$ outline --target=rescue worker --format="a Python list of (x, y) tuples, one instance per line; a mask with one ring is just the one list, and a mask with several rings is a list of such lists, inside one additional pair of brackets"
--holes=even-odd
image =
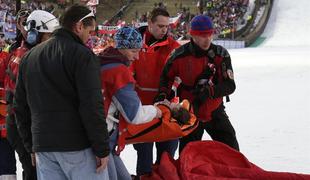
[(31, 156), (26, 150), (23, 143), (19, 133), (18, 134), (17, 126), (15, 120), (15, 116), (14, 112), (12, 108), (16, 82), (19, 66), (20, 61), (24, 54), (33, 47), (40, 43), (46, 41), (50, 37), (52, 32), (60, 25), (56, 17), (50, 13), (46, 11), (39, 10), (35, 10), (30, 14), (24, 22), (20, 22), (20, 29), (22, 34), (24, 34), (20, 46), (13, 53), (8, 63), (6, 74), (4, 81), (4, 87), (6, 95), (7, 111), (8, 112), (6, 120), (7, 133), (8, 139), (13, 148), (18, 154), (23, 170), (23, 179), (30, 180), (37, 179), (36, 171), (35, 166), (32, 162)]
[[(160, 109), (152, 105), (142, 105), (142, 104), (135, 90), (135, 81), (128, 67), (131, 63), (138, 59), (140, 50), (142, 46), (142, 39), (141, 34), (131, 27), (123, 27), (117, 31), (114, 37), (115, 41), (115, 48), (111, 47), (108, 48), (103, 52), (99, 54), (99, 58), (101, 59), (102, 83), (104, 93), (104, 101), (105, 111), (107, 115), (107, 119), (108, 129), (110, 133), (110, 146), (111, 150), (115, 149), (117, 137), (123, 130), (119, 129), (122, 122), (122, 120), (132, 124), (139, 124), (146, 123), (156, 118), (162, 117)], [(131, 177), (123, 164), (118, 163), (116, 168), (112, 163), (116, 161), (121, 162), (120, 158), (116, 155), (114, 150), (110, 156), (108, 168), (110, 179), (131, 179)], [(121, 118), (115, 117), (115, 113), (120, 112)], [(118, 172), (113, 174), (113, 172)]]
[[(154, 99), (158, 92), (158, 87), (160, 75), (169, 55), (175, 48), (179, 47), (179, 45), (172, 37), (168, 36), (169, 22), (169, 13), (165, 9), (159, 8), (155, 8), (150, 14), (148, 18), (148, 26), (140, 27), (139, 30), (143, 38), (143, 44), (142, 49), (139, 54), (139, 60), (133, 62), (131, 68), (133, 71), (136, 82), (136, 90), (140, 98), (143, 105), (154, 104)], [(142, 175), (151, 173), (153, 161), (153, 143), (141, 143), (139, 144), (133, 144), (134, 148), (137, 152), (137, 164), (136, 169), (137, 179)], [(178, 140), (169, 140), (171, 141), (159, 142), (155, 142), (157, 151), (156, 163), (158, 164), (162, 153), (166, 151), (173, 157), (178, 145)]]
[[(0, 107), (1, 111), (0, 128), (1, 133), (0, 152), (0, 157), (1, 161), (0, 166), (0, 178), (16, 179), (16, 163), (15, 154), (14, 150), (16, 150), (19, 156), (19, 159), (22, 165), (23, 170), (22, 174), (24, 179), (28, 180), (32, 179), (36, 179), (36, 175), (35, 168), (32, 166), (31, 161), (30, 154), (26, 152), (22, 142), (19, 138), (13, 141), (11, 135), (12, 131), (15, 131), (18, 137), (19, 137), (16, 130), (16, 125), (12, 128), (7, 125), (7, 121), (10, 121), (7, 111), (9, 100), (5, 85), (7, 84), (8, 78), (8, 64), (12, 62), (16, 59), (23, 55), (24, 49), (27, 49), (31, 46), (24, 42), (26, 37), (27, 37), (27, 33), (24, 27), (26, 20), (30, 13), (30, 10), (22, 9), (17, 13), (16, 18), (17, 36), (14, 43), (10, 47), (8, 51), (6, 56), (2, 56), (0, 60)], [(15, 142), (15, 144), (11, 143)]]
[(205, 15), (197, 15), (191, 20), (190, 27), (191, 41), (183, 45), (172, 54), (164, 68), (163, 72), (160, 79), (160, 92), (157, 98), (158, 101), (167, 98), (169, 99), (169, 89), (176, 76), (180, 78), (182, 82), (178, 90), (178, 94), (181, 100), (184, 99), (189, 99), (193, 105), (195, 113), (200, 122), (198, 128), (188, 135), (180, 139), (179, 151), (181, 152), (184, 147), (188, 142), (201, 140), (204, 130), (206, 130), (213, 140), (220, 141), (239, 151), (239, 146), (236, 138), (235, 131), (228, 118), (223, 103), (223, 97), (230, 95), (235, 91), (236, 86), (234, 81), (233, 70), (230, 56), (226, 49), (221, 46), (213, 44), (212, 41), (214, 29), (211, 19)]

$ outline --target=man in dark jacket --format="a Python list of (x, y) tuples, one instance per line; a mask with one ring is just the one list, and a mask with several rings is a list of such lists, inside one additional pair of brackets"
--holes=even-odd
[(24, 142), (27, 151), (35, 153), (38, 179), (108, 179), (108, 176), (106, 167), (108, 159), (109, 150), (107, 129), (104, 117), (100, 78), (100, 64), (91, 50), (84, 45), (87, 41), (91, 32), (95, 29), (95, 16), (86, 6), (74, 5), (65, 12), (61, 23), (62, 27), (54, 32), (53, 36), (47, 41), (30, 50), (21, 61), (17, 83), (14, 104), (18, 129)]
[(192, 102), (196, 116), (199, 120), (199, 127), (187, 136), (180, 139), (179, 151), (181, 151), (187, 143), (192, 141), (201, 140), (204, 130), (206, 130), (213, 140), (220, 141), (239, 151), (239, 146), (235, 135), (235, 131), (229, 120), (228, 116), (226, 115), (225, 108), (223, 104), (223, 97), (232, 94), (236, 88), (234, 80), (230, 56), (226, 49), (220, 46), (211, 43), (214, 30), (212, 22), (208, 16), (203, 15), (199, 15), (192, 18), (190, 33), (192, 37), (191, 41), (177, 49), (171, 56), (164, 68), (160, 82), (160, 92), (158, 99), (168, 98), (170, 89), (175, 77), (179, 77), (182, 81), (177, 93), (181, 99), (188, 99)]

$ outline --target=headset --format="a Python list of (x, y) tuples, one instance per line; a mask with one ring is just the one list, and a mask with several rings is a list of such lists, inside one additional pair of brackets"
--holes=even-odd
[(27, 38), (26, 40), (28, 44), (33, 45), (37, 44), (39, 37), (38, 39), (39, 34), (38, 29), (40, 29), (36, 27), (36, 21), (34, 20), (32, 20), (26, 23), (27, 28), (28, 26)]
[(27, 38), (26, 40), (28, 44), (32, 45), (36, 45), (39, 41), (41, 39), (40, 34), (40, 32), (41, 28), (45, 30), (48, 30), (48, 26), (46, 24), (51, 21), (57, 18), (52, 18), (54, 19), (51, 19), (46, 22), (41, 21), (41, 25), (37, 26), (35, 20), (31, 20), (26, 23), (27, 31)]

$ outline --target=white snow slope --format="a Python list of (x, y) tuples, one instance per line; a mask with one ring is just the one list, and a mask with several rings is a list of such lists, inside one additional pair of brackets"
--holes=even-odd
[(272, 14), (265, 30), (262, 36), (267, 38), (260, 48), (249, 48), (237, 50), (230, 50), (235, 73), (235, 79), (238, 87), (232, 98), (232, 102), (227, 105), (227, 110), (236, 129), (240, 144), (241, 150), (252, 162), (267, 170), (278, 171), (286, 171), (310, 174), (310, 91), (310, 86), (309, 82), (310, 74), (310, 37), (307, 35), (310, 30), (309, 8), (310, 4), (310, 0), (289, 1), (291, 0), (276, 0), (274, 4)]
[[(257, 48), (233, 49), (229, 51), (231, 55), (235, 74), (235, 79), (237, 86), (235, 93), (231, 97), (231, 102), (226, 103), (226, 109), (231, 121), (235, 128), (239, 142), (241, 151), (250, 161), (266, 170), (274, 171), (303, 173), (310, 174), (310, 80), (310, 38), (309, 34), (310, 30), (310, 0), (304, 0), (292, 1), (290, 0), (275, 0), (273, 9), (270, 20), (263, 35), (267, 38), (263, 44)], [(135, 174), (136, 158), (136, 152), (129, 144), (121, 155), (130, 173)], [(206, 134), (203, 139), (210, 139)], [(20, 164), (19, 166), (19, 176), (20, 174)]]

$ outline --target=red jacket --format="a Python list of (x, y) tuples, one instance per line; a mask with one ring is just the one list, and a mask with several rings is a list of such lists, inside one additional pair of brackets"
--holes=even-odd
[(152, 37), (152, 36), (147, 29), (143, 34), (143, 47), (139, 55), (139, 60), (133, 62), (131, 66), (132, 71), (133, 71), (136, 82), (136, 90), (143, 104), (153, 104), (153, 101), (158, 92), (160, 76), (162, 72), (163, 68), (167, 61), (168, 57), (173, 50), (180, 46), (173, 38), (169, 36), (165, 39), (161, 41), (158, 41), (148, 46), (147, 43)]
[[(113, 96), (117, 93), (117, 91), (123, 88), (129, 84), (134, 84), (135, 82), (131, 72), (127, 66), (128, 60), (121, 55), (115, 49), (110, 47), (105, 50), (102, 54), (99, 54), (99, 58), (101, 58), (101, 78), (104, 100), (104, 109), (106, 118), (107, 118), (112, 101)], [(122, 132), (126, 130), (127, 123), (120, 112), (119, 120), (118, 133), (119, 131), (118, 138), (118, 145), (117, 152), (118, 154), (124, 149), (125, 145), (125, 138)]]
[(8, 52), (3, 51), (1, 52), (0, 53), (0, 87), (3, 87), (4, 85), (4, 80), (5, 76), (8, 63), (10, 55)]
[[(23, 56), (28, 50), (29, 49), (24, 46), (22, 46), (13, 51), (7, 66), (6, 73), (6, 74), (4, 78), (4, 87), (6, 92), (9, 93), (13, 93), (14, 95), (15, 89), (17, 76), (19, 68), (20, 61)], [(11, 103), (13, 102), (9, 102), (7, 103)]]
[(0, 88), (0, 139), (2, 138), (6, 138), (7, 133), (6, 128), (6, 122), (5, 118), (7, 114), (7, 110), (5, 109), (7, 109), (5, 100), (3, 100), (5, 96), (5, 92), (3, 88), (1, 86)]
[(22, 57), (28, 50), (22, 43), (22, 46), (12, 51), (10, 54), (5, 52), (1, 52), (0, 59), (0, 113), (0, 125), (1, 137), (5, 138), (6, 136), (6, 119), (7, 113), (11, 113), (12, 112), (7, 112), (7, 104), (12, 104), (13, 97), (15, 90), (16, 79), (17, 77), (18, 72), (19, 62)]
[(107, 69), (101, 71), (101, 77), (104, 98), (104, 105), (105, 115), (107, 115), (108, 114), (108, 110), (112, 101), (112, 98), (117, 91), (125, 86), (129, 83), (133, 83), (135, 82), (128, 68), (125, 65), (121, 65), (114, 68)]
[(10, 54), (7, 52), (4, 51), (0, 52), (0, 103), (5, 104), (6, 104), (4, 84), (4, 80), (6, 75), (6, 71), (8, 64), (9, 59), (10, 61)]
[[(215, 66), (215, 73), (212, 81), (213, 85), (210, 85), (210, 92), (209, 96), (202, 104), (199, 108), (198, 114), (196, 114), (197, 118), (202, 121), (211, 121), (211, 113), (218, 108), (219, 108), (223, 101), (223, 97), (228, 95), (234, 92), (235, 88), (235, 83), (233, 79), (232, 73), (232, 69), (230, 57), (228, 53), (223, 47), (211, 44), (210, 48), (206, 51), (202, 50), (191, 41), (177, 49), (171, 56), (165, 66), (161, 78), (160, 87), (160, 91), (170, 95), (171, 86), (176, 76), (180, 77), (182, 81), (181, 86), (178, 90), (178, 94), (181, 99), (188, 99), (192, 104), (195, 97), (196, 98), (200, 98), (195, 96), (193, 92), (195, 88), (197, 81), (206, 69), (210, 62), (212, 64)], [(228, 76), (227, 71), (231, 74)]]

